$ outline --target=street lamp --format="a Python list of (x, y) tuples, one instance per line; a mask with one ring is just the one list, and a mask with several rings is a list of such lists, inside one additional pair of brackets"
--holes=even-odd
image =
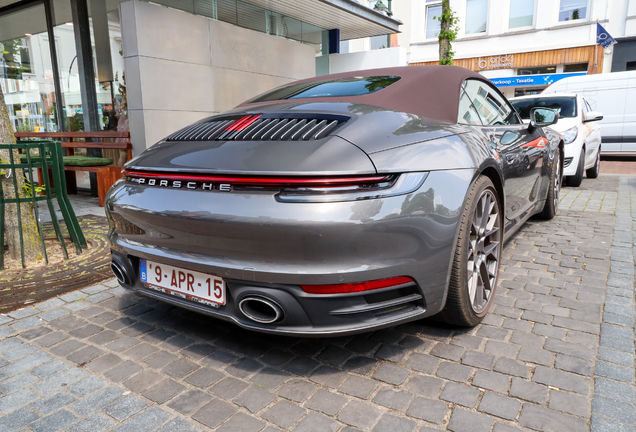
[[(386, 12), (386, 15), (390, 17), (393, 15), (391, 8), (392, 0), (388, 0), (388, 9), (386, 5), (381, 1), (383, 0), (378, 0), (375, 4), (373, 9), (376, 11), (381, 12)], [(391, 34), (387, 35), (387, 48), (391, 47)]]
[(373, 8), (375, 11), (382, 12), (386, 12), (387, 16), (391, 17), (393, 14), (391, 8), (391, 6), (392, 0), (388, 0), (388, 7), (381, 1), (383, 0), (378, 0), (375, 4)]

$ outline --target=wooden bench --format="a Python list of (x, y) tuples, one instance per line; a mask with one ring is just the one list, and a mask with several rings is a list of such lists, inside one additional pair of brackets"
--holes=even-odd
[[(61, 140), (62, 147), (66, 149), (67, 156), (73, 156), (76, 149), (126, 150), (125, 162), (132, 158), (132, 146), (129, 132), (102, 131), (99, 132), (15, 132), (16, 139), (45, 139), (49, 138)], [(97, 188), (99, 205), (103, 207), (105, 195), (117, 179), (124, 177), (121, 173), (122, 167), (117, 165), (119, 161), (115, 160), (113, 165), (99, 166), (65, 166), (67, 194), (77, 194), (77, 185), (75, 173), (79, 171), (86, 172), (92, 172), (97, 174)], [(121, 142), (104, 142), (103, 139), (118, 139), (122, 139)], [(73, 141), (77, 139), (93, 140), (88, 142), (82, 141)], [(38, 173), (40, 180), (42, 173)]]

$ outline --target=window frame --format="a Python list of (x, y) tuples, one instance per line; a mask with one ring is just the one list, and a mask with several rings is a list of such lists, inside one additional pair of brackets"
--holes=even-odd
[(533, 9), (532, 24), (528, 26), (510, 27), (510, 14), (512, 10), (512, 4), (514, 0), (508, 0), (508, 20), (507, 31), (518, 31), (523, 30), (532, 29), (536, 28), (536, 24), (538, 4), (538, 0), (533, 0)]
[[(506, 97), (491, 83), (486, 81), (475, 78), (467, 78), (462, 83), (460, 87), (460, 96), (463, 91), (471, 102), (471, 106), (478, 115), (482, 125), (471, 125), (471, 126), (494, 127), (501, 126), (499, 127), (516, 126), (523, 125), (524, 123), (514, 107), (510, 103)], [(493, 92), (502, 99), (516, 119), (516, 123), (504, 123), (500, 125), (486, 123), (479, 110), (474, 106), (474, 100), (466, 90), (465, 87), (467, 81), (476, 81), (481, 84), (488, 87), (492, 90), (496, 90)], [(499, 117), (504, 117), (498, 113)], [(459, 121), (459, 112), (458, 114), (458, 123)], [(493, 103), (489, 102), (492, 107)]]
[(424, 40), (427, 41), (437, 40), (439, 35), (439, 31), (441, 31), (441, 23), (440, 23), (437, 37), (430, 38), (427, 36), (428, 30), (428, 25), (429, 9), (433, 7), (442, 7), (442, 1), (433, 0), (431, 1), (427, 0), (425, 4), (425, 8), (424, 31)]
[(581, 18), (574, 20), (567, 20), (561, 21), (559, 18), (561, 7), (561, 2), (564, 0), (559, 0), (556, 10), (556, 25), (565, 25), (576, 22), (576, 23), (590, 21), (591, 10), (592, 2), (591, 0), (586, 0), (586, 18)]
[(491, 1), (489, 0), (485, 0), (486, 4), (486, 26), (484, 31), (469, 33), (466, 32), (467, 15), (468, 9), (468, 1), (470, 0), (465, 0), (464, 5), (464, 11), (463, 34), (466, 36), (476, 36), (484, 34), (488, 35), (489, 26), (490, 24), (489, 20), (489, 16)]

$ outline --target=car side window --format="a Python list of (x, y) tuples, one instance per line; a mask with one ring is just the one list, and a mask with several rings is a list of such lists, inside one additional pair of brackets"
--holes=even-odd
[(472, 102), (463, 89), (462, 88), (459, 102), (458, 123), (460, 124), (479, 125), (483, 125), (479, 115), (473, 106)]
[(486, 82), (474, 79), (469, 79), (464, 81), (464, 83), (462, 87), (468, 96), (472, 101), (474, 109), (478, 112), (484, 125), (507, 125), (520, 123), (514, 108), (490, 85)]

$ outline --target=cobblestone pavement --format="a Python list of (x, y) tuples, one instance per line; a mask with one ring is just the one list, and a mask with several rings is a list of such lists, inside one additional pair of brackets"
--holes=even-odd
[(530, 221), (505, 247), (496, 304), (482, 324), (472, 329), (459, 329), (422, 321), (359, 336), (324, 339), (274, 337), (246, 332), (226, 323), (184, 311), (159, 302), (127, 294), (111, 280), (0, 317), (0, 431), (91, 431), (192, 431), (196, 430), (241, 431), (405, 431), (502, 432), (525, 431), (633, 431), (636, 427), (634, 376), (634, 236), (632, 222), (636, 214), (636, 177), (602, 176), (598, 182), (586, 182), (581, 189), (565, 189), (561, 214), (551, 222)]

